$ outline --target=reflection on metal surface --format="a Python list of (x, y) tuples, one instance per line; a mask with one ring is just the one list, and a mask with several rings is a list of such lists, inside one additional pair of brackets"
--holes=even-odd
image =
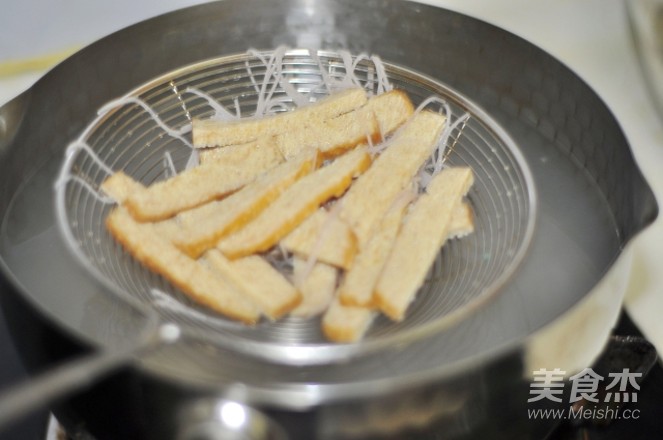
[(233, 401), (211, 398), (202, 398), (193, 400), (180, 408), (177, 419), (177, 429), (176, 440), (288, 440), (287, 436), (281, 427), (273, 420), (258, 410)]
[[(320, 418), (320, 430), (322, 438), (362, 439), (371, 438), (422, 438), (427, 427), (443, 424), (447, 438), (469, 434), (474, 424), (482, 420), (484, 416), (467, 393), (432, 388), (418, 395), (393, 395), (373, 402), (369, 405), (342, 405), (332, 406), (322, 411)], [(465, 423), (457, 423), (461, 419)]]
[(247, 420), (247, 415), (245, 410), (243, 406), (237, 403), (233, 402), (228, 402), (221, 405), (219, 412), (220, 419), (229, 427), (233, 429), (238, 429), (242, 428), (245, 424)]

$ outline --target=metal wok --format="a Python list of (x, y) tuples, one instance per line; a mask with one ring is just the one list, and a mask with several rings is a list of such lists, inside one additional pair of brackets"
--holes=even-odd
[[(0, 260), (6, 286), (2, 299), (12, 331), (28, 362), (38, 369), (89, 347), (111, 356), (115, 363), (128, 362), (131, 367), (68, 402), (60, 411), (74, 420), (83, 420), (99, 438), (192, 438), (201, 431), (243, 432), (261, 438), (333, 438), (427, 436), (434, 437), (541, 435), (548, 426), (512, 423), (525, 417), (528, 377), (539, 368), (560, 368), (572, 373), (590, 365), (601, 349), (619, 310), (630, 263), (627, 243), (656, 217), (657, 205), (633, 158), (618, 124), (600, 99), (570, 70), (540, 50), (503, 30), (455, 13), (414, 3), (395, 1), (278, 1), (229, 1), (199, 6), (159, 17), (118, 32), (86, 48), (55, 68), (33, 87), (0, 110), (6, 128), (0, 139)], [(346, 362), (304, 366), (275, 364), (186, 336), (141, 356), (128, 356), (150, 318), (106, 292), (106, 288), (79, 265), (58, 234), (53, 206), (53, 186), (68, 142), (77, 137), (104, 103), (168, 71), (222, 55), (242, 52), (249, 47), (272, 48), (283, 45), (377, 53), (385, 60), (419, 72), (455, 89), (490, 115), (512, 138), (532, 172), (540, 211), (527, 257), (496, 297), (440, 333)], [(233, 427), (222, 418), (224, 407), (244, 415), (244, 423)]]

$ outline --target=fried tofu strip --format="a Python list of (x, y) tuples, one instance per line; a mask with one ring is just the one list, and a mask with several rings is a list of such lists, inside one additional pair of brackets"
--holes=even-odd
[[(331, 214), (321, 208), (302, 223), (283, 239), (280, 244), (284, 249), (297, 255), (302, 258), (308, 258), (313, 257), (317, 260), (342, 269), (348, 270), (352, 268), (358, 252), (358, 246), (356, 236), (345, 222), (337, 218), (329, 219)], [(470, 234), (473, 230), (473, 214), (470, 206), (465, 202), (455, 208), (450, 226), (450, 238), (459, 238)]]
[(459, 204), (473, 182), (473, 176), (470, 168), (446, 168), (432, 179), (427, 189), (427, 193), (420, 196), (406, 217), (382, 272), (375, 287), (374, 300), (377, 306), (391, 319), (399, 321), (403, 319), (406, 310), (424, 281), (426, 275), (447, 237), (454, 207)]
[(406, 122), (414, 114), (414, 106), (406, 93), (400, 90), (394, 90), (372, 97), (362, 109), (362, 110), (374, 113), (381, 132), (384, 138), (390, 135), (398, 128)]
[(281, 153), (286, 159), (292, 157), (309, 148), (315, 148), (321, 152), (324, 159), (329, 159), (335, 157), (360, 144), (369, 142), (378, 143), (384, 137), (390, 134), (406, 121), (414, 113), (414, 107), (405, 93), (400, 91), (393, 91), (370, 98), (366, 105), (351, 112), (310, 125), (305, 128), (282, 133), (274, 137), (274, 141)]
[(356, 149), (338, 158), (333, 162), (300, 179), (288, 189), (253, 220), (241, 229), (221, 240), (218, 247), (225, 255), (232, 259), (267, 250), (277, 243), (313, 213), (322, 204), (332, 197), (338, 197), (343, 194), (352, 182), (354, 176), (361, 174), (371, 165), (370, 155), (363, 149)]
[[(101, 184), (101, 190), (115, 200), (118, 204), (122, 205), (129, 196), (129, 195), (141, 190), (145, 189), (145, 186), (128, 176), (120, 170), (108, 178)], [(179, 223), (173, 219), (162, 220), (151, 224), (155, 231), (163, 238), (173, 243), (179, 235), (181, 229)], [(200, 208), (195, 209), (200, 211)]]
[[(369, 327), (376, 314), (375, 309), (371, 307), (344, 305), (339, 296), (333, 305), (334, 310), (330, 310), (325, 316), (322, 321), (323, 331), (327, 338), (336, 342), (352, 342), (361, 339)], [(453, 217), (451, 221), (448, 239), (456, 237), (463, 232), (473, 229), (473, 219), (469, 205), (465, 203), (461, 203), (461, 205), (456, 207), (453, 212)], [(337, 295), (341, 292), (339, 287)]]
[(474, 231), (474, 215), (471, 207), (468, 202), (463, 202), (455, 208), (451, 220), (449, 227), (448, 239), (462, 238), (470, 234)]
[(129, 195), (145, 189), (144, 185), (136, 181), (121, 171), (119, 171), (108, 177), (101, 185), (101, 190), (119, 204), (123, 204)]
[(273, 137), (267, 137), (258, 141), (254, 141), (247, 143), (222, 147), (208, 148), (198, 150), (200, 164), (207, 164), (217, 162), (222, 162), (228, 165), (248, 167), (256, 167), (262, 169), (269, 169), (283, 162), (285, 159), (273, 141)]
[[(367, 243), (366, 247), (358, 253), (352, 266), (346, 273), (340, 285), (338, 295), (342, 304), (348, 306), (374, 307), (373, 300), (374, 288), (378, 279), (389, 256), (400, 227), (405, 212), (403, 207), (395, 206), (389, 211)], [(464, 236), (473, 231), (473, 219), (471, 207), (467, 203), (463, 202), (454, 208), (449, 225), (447, 240)]]
[[(117, 204), (122, 205), (130, 195), (138, 191), (144, 190), (145, 186), (131, 178), (123, 172), (119, 171), (107, 178), (101, 185), (102, 191), (110, 197), (114, 199)], [(153, 229), (162, 237), (172, 242), (179, 233), (179, 225), (171, 219), (158, 222), (152, 223)]]
[(322, 313), (327, 309), (334, 297), (338, 275), (338, 270), (333, 266), (320, 262), (316, 262), (310, 267), (309, 262), (305, 259), (295, 257), (293, 262), (295, 282), (302, 295), (302, 301), (295, 309), (290, 312), (291, 316), (302, 318), (308, 318), (316, 316)]
[(282, 113), (258, 119), (244, 119), (232, 122), (213, 120), (193, 120), (192, 124), (193, 132), (193, 143), (195, 148), (202, 148), (243, 144), (254, 141), (263, 136), (268, 136), (299, 129), (317, 121), (329, 119), (351, 111), (365, 104), (367, 100), (365, 91), (359, 88), (355, 88), (336, 93), (315, 103), (299, 108), (295, 111)]
[(252, 181), (267, 169), (260, 166), (250, 167), (228, 165), (221, 163), (210, 163), (192, 168), (164, 181), (157, 182), (146, 188), (131, 194), (126, 201), (127, 208), (135, 219), (142, 222), (163, 220), (169, 218), (182, 211), (196, 207), (213, 200), (221, 198), (235, 191)]
[(425, 111), (416, 114), (388, 141), (389, 145), (375, 160), (371, 168), (356, 181), (344, 197), (343, 205), (339, 216), (350, 225), (357, 237), (360, 249), (365, 246), (371, 234), (372, 229), (376, 227), (400, 192), (405, 189), (431, 152), (440, 134), (446, 118), (439, 114)]
[(303, 151), (311, 149), (317, 149), (325, 160), (333, 158), (363, 143), (367, 143), (367, 138), (372, 142), (377, 142), (381, 136), (378, 122), (373, 112), (364, 111), (363, 108), (334, 118), (318, 122), (302, 129), (285, 132), (275, 136), (274, 141), (281, 154), (287, 159), (297, 156)]
[(360, 340), (367, 331), (377, 314), (375, 310), (365, 307), (345, 306), (340, 302), (339, 298), (335, 298), (324, 314), (322, 320), (322, 331), (326, 338), (333, 342), (344, 343), (354, 342)]
[[(317, 260), (344, 269), (350, 269), (357, 250), (356, 238), (350, 228), (343, 221), (335, 220), (327, 224), (329, 214), (323, 209), (319, 209), (282, 240), (281, 245), (287, 250), (308, 259), (315, 250)], [(169, 220), (153, 223), (159, 232), (182, 248), (188, 240), (194, 241), (195, 234), (202, 236), (210, 233), (205, 224), (214, 223), (214, 228), (232, 230), (227, 226), (229, 219), (239, 219), (237, 212), (242, 212), (242, 207), (249, 203), (250, 197), (244, 198), (237, 203), (236, 196), (256, 185), (258, 180), (223, 200), (211, 202), (205, 205), (178, 214), (177, 221)], [(101, 189), (120, 204), (132, 193), (145, 187), (121, 171), (112, 175), (102, 183)], [(451, 222), (449, 238), (461, 238), (473, 232), (473, 214), (470, 206), (465, 202), (454, 210)], [(321, 234), (329, 237), (322, 240), (319, 248), (315, 249)], [(295, 168), (295, 161), (288, 167)], [(277, 173), (275, 169), (269, 173)]]
[(119, 243), (141, 263), (151, 270), (161, 275), (195, 301), (230, 318), (238, 320), (248, 324), (255, 324), (260, 317), (260, 309), (234, 286), (215, 274), (207, 268), (184, 254), (159, 234), (152, 224), (148, 224), (136, 222), (126, 209), (121, 206), (112, 211), (106, 220), (106, 227)]
[(254, 255), (230, 261), (219, 250), (213, 249), (204, 255), (204, 259), (211, 267), (236, 286), (254, 302), (269, 319), (275, 320), (283, 316), (301, 303), (302, 295), (287, 279), (260, 256)]
[(283, 192), (300, 178), (308, 174), (317, 167), (318, 160), (316, 152), (306, 152), (299, 157), (272, 168), (238, 191), (223, 199), (183, 213), (179, 215), (181, 230), (174, 242), (177, 246), (191, 257), (196, 258), (208, 249), (213, 248), (222, 237), (240, 228), (254, 218)]
[(411, 192), (406, 192), (397, 198), (379, 224), (374, 230), (366, 245), (359, 251), (351, 268), (346, 271), (339, 288), (338, 295), (340, 303), (346, 306), (373, 307), (373, 290), (391, 250), (401, 225), (401, 222), (407, 206), (414, 196)]
[(281, 247), (306, 259), (312, 256), (317, 260), (340, 268), (347, 269), (351, 266), (357, 251), (357, 244), (354, 234), (347, 224), (321, 207), (297, 227), (281, 241)]

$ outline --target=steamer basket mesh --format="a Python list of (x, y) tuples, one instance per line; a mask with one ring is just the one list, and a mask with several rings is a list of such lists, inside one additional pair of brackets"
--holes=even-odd
[[(351, 65), (346, 54), (320, 51), (315, 55), (303, 50), (289, 50), (283, 54), (279, 83), (265, 61), (273, 52), (226, 56), (179, 69), (138, 88), (126, 96), (140, 98), (171, 130), (182, 130), (182, 136), (172, 136), (143, 105), (132, 99), (111, 106), (89, 126), (80, 138), (88, 147), (72, 144), (56, 190), (59, 222), (67, 242), (84, 266), (120, 296), (128, 297), (155, 310), (163, 321), (176, 323), (183, 329), (208, 341), (229, 345), (278, 362), (324, 362), (419, 336), (452, 324), (496, 294), (522, 259), (533, 230), (535, 214), (534, 191), (528, 169), (512, 141), (482, 110), (446, 86), (402, 67), (365, 57), (351, 57)], [(452, 119), (468, 113), (470, 118), (454, 130), (449, 137), (446, 164), (452, 166), (470, 166), (475, 173), (475, 182), (467, 198), (474, 212), (475, 232), (467, 237), (448, 241), (431, 268), (426, 281), (401, 323), (395, 323), (381, 316), (376, 319), (363, 341), (353, 344), (337, 345), (326, 342), (320, 330), (320, 320), (287, 318), (277, 322), (264, 321), (253, 327), (246, 327), (196, 304), (165, 280), (142, 267), (106, 232), (104, 220), (113, 207), (98, 190), (110, 171), (123, 171), (146, 186), (170, 176), (169, 156), (177, 172), (184, 169), (191, 157), (190, 136), (186, 129), (192, 118), (209, 118), (215, 114), (215, 106), (191, 89), (202, 92), (232, 114), (253, 115), (260, 106), (261, 84), (273, 87), (272, 99), (282, 102), (269, 111), (283, 111), (297, 106), (285, 88), (293, 88), (312, 101), (331, 93), (323, 82), (338, 84), (348, 77), (350, 67), (355, 79), (371, 93), (380, 93), (384, 74), (392, 86), (406, 91), (416, 105), (432, 95), (444, 98), (451, 111)]]

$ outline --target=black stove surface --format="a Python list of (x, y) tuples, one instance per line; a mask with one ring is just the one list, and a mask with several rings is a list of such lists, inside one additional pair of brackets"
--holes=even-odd
[[(627, 439), (631, 440), (658, 439), (663, 438), (663, 368), (660, 359), (657, 359), (650, 371), (643, 377), (638, 394), (638, 401), (625, 405), (624, 409), (630, 410), (634, 417), (629, 419), (616, 417), (605, 425), (594, 425), (576, 426), (569, 424), (561, 424), (547, 440), (618, 440)], [(642, 337), (641, 333), (627, 314), (623, 313), (613, 334), (617, 336), (631, 336)]]
[[(25, 380), (28, 376), (21, 362), (10, 337), (7, 329), (3, 314), (0, 312), (0, 391), (10, 385)], [(45, 438), (48, 418), (48, 412), (42, 411), (29, 418), (11, 427), (6, 432), (0, 432), (0, 440), (42, 440)]]
[[(623, 439), (636, 440), (663, 438), (663, 368), (659, 359), (653, 366), (641, 383), (641, 387), (638, 393), (638, 402), (630, 405), (638, 411), (638, 419), (616, 419), (606, 426), (591, 425), (577, 426), (569, 424), (562, 424), (545, 440), (619, 440)], [(27, 378), (27, 374), (24, 369), (7, 331), (4, 318), (0, 312), (0, 389)], [(45, 440), (50, 415), (44, 410), (0, 434), (0, 440)], [(615, 335), (632, 336), (642, 336), (627, 314), (623, 314), (614, 333)], [(62, 440), (81, 438), (75, 435), (70, 437), (64, 435)]]

